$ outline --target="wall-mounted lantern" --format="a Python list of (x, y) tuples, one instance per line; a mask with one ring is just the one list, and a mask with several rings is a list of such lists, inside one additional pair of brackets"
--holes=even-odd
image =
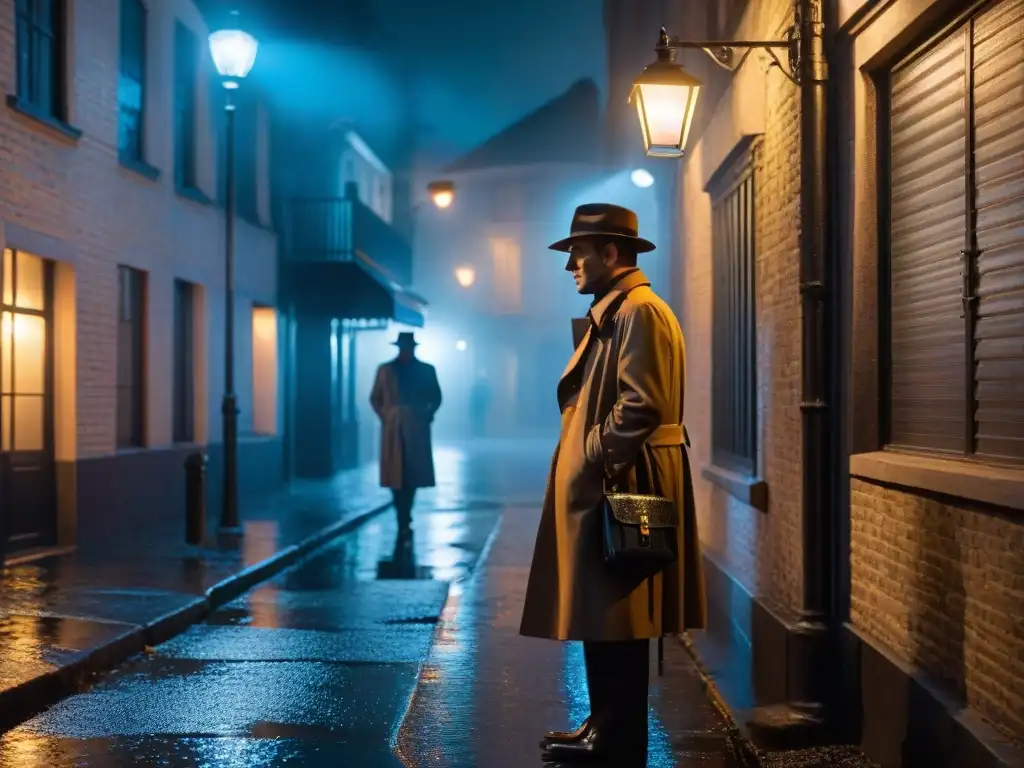
[(471, 267), (459, 267), (454, 270), (455, 278), (460, 287), (468, 289), (475, 283), (476, 277), (475, 269)]
[(449, 181), (436, 181), (429, 184), (427, 189), (435, 206), (440, 209), (447, 209), (452, 205), (455, 195), (455, 186), (453, 182)]
[[(792, 82), (799, 83), (799, 38), (795, 24), (789, 31), (785, 41), (681, 41), (677, 38), (670, 39), (665, 28), (661, 29), (659, 40), (655, 48), (656, 60), (646, 68), (634, 82), (629, 101), (636, 104), (641, 127), (646, 155), (654, 157), (682, 157), (702, 83), (684, 70), (683, 66), (676, 61), (678, 49), (702, 49), (723, 68), (733, 71), (740, 65), (753, 48), (766, 50), (774, 62)], [(786, 49), (789, 53), (789, 67), (787, 71), (776, 53), (776, 49)], [(747, 50), (734, 64), (734, 51), (739, 47)]]

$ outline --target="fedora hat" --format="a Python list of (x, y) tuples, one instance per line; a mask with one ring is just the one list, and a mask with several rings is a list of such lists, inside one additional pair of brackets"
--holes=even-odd
[(414, 333), (410, 332), (400, 332), (396, 340), (392, 344), (399, 347), (406, 346), (419, 346), (415, 339)]
[(639, 254), (655, 250), (656, 246), (651, 242), (639, 236), (637, 214), (631, 210), (617, 205), (605, 203), (583, 204), (576, 208), (570, 229), (569, 236), (550, 245), (549, 249), (568, 253), (574, 242), (584, 238), (605, 237), (627, 240), (633, 242)]

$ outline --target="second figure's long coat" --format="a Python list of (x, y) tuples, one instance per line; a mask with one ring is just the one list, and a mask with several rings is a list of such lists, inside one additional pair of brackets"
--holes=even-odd
[(431, 423), (443, 400), (435, 369), (431, 364), (415, 359), (405, 362), (396, 359), (378, 367), (369, 403), (381, 421), (380, 486), (393, 489), (434, 487), (435, 475), (432, 454)]
[[(640, 270), (628, 274), (590, 309), (590, 327), (557, 385), (561, 413), (561, 435), (551, 464), (520, 628), (523, 635), (562, 640), (611, 641), (651, 638), (704, 626), (706, 613), (703, 578), (689, 463), (686, 453), (682, 423), (685, 374), (685, 348), (681, 329), (669, 306), (654, 293)], [(633, 466), (647, 442), (654, 476), (659, 492), (674, 502), (680, 514), (677, 561), (649, 580), (625, 577), (610, 570), (603, 561), (601, 508), (606, 474), (616, 478), (628, 472), (630, 490), (637, 490)]]

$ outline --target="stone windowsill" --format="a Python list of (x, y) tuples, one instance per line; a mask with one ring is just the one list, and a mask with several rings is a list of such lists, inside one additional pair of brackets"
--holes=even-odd
[(994, 466), (966, 460), (941, 458), (888, 451), (879, 451), (850, 455), (849, 468), (852, 477), (941, 494), (963, 499), (1024, 511), (1024, 468)]
[(49, 114), (30, 103), (13, 94), (8, 94), (6, 98), (7, 105), (13, 110), (39, 124), (44, 126), (64, 139), (77, 142), (83, 134), (82, 130), (54, 116)]
[(768, 506), (768, 486), (764, 480), (732, 471), (710, 463), (702, 468), (702, 477), (725, 491), (740, 501), (763, 512), (767, 512)]

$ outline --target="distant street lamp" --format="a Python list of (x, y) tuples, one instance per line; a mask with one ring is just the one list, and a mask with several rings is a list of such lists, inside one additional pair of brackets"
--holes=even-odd
[[(764, 49), (788, 78), (795, 83), (799, 83), (799, 36), (794, 25), (784, 41), (681, 41), (677, 38), (670, 39), (665, 28), (661, 29), (659, 40), (655, 48), (656, 61), (646, 67), (634, 83), (630, 99), (636, 106), (641, 126), (646, 155), (657, 157), (682, 157), (702, 83), (683, 69), (676, 61), (677, 49), (702, 49), (723, 68), (733, 71), (739, 66), (752, 49)], [(789, 70), (784, 69), (775, 49), (787, 49), (789, 53)], [(747, 49), (737, 62), (733, 61), (735, 48)]]
[(227, 136), (225, 158), (226, 165), (225, 236), (225, 378), (222, 405), (223, 450), (224, 454), (222, 507), (220, 530), (227, 533), (241, 533), (238, 507), (237, 447), (238, 443), (238, 409), (234, 383), (234, 278), (235, 144), (234, 127), (235, 105), (231, 97), (233, 91), (237, 90), (254, 65), (258, 48), (255, 38), (243, 31), (233, 28), (212, 32), (208, 39), (211, 55), (225, 90), (225, 107)]
[(447, 209), (452, 205), (455, 195), (455, 184), (449, 181), (436, 181), (429, 184), (427, 189), (435, 206), (440, 209)]
[(475, 283), (476, 275), (475, 270), (471, 267), (459, 267), (454, 270), (454, 275), (457, 282), (462, 288), (469, 288)]
[(650, 172), (642, 168), (633, 170), (630, 177), (633, 184), (639, 188), (650, 188), (654, 183), (654, 177)]

